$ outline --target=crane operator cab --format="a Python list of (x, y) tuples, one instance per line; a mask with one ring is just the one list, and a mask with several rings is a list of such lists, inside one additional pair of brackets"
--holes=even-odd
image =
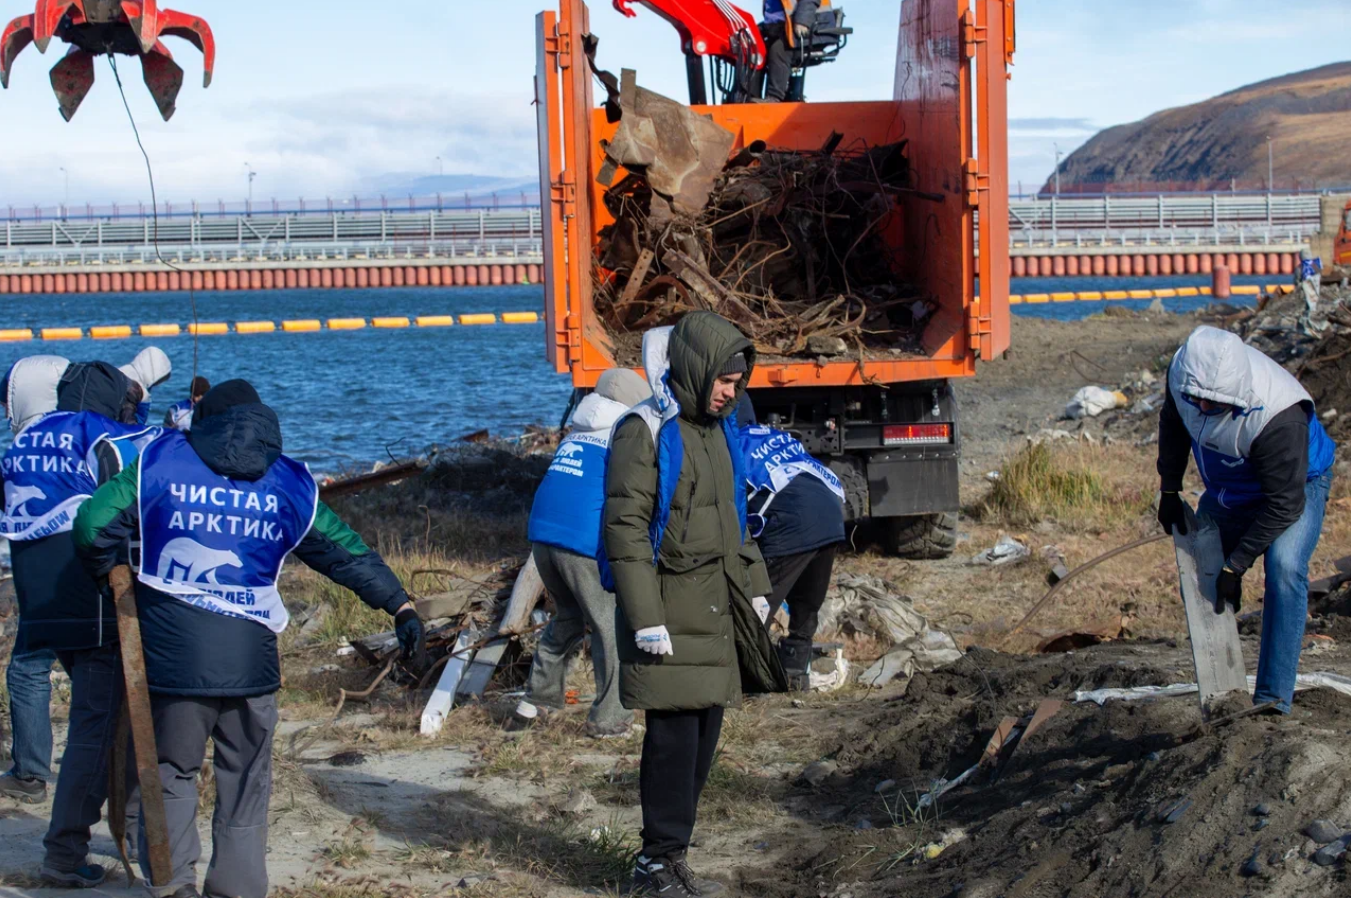
[[(790, 0), (773, 0), (765, 4), (767, 14), (771, 6), (781, 7), (784, 21), (763, 22), (761, 28), (767, 50), (766, 64), (752, 75), (748, 98), (724, 100), (728, 102), (806, 102), (805, 86), (807, 69), (833, 62), (846, 45), (853, 30), (844, 26), (845, 10), (832, 7), (830, 0), (823, 0), (816, 12), (808, 34), (800, 37), (794, 23), (795, 4)], [(787, 71), (775, 71), (782, 65)], [(779, 78), (783, 83), (774, 83)]]

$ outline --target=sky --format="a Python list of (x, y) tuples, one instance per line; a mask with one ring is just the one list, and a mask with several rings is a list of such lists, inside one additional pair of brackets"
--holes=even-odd
[[(370, 194), (429, 175), (479, 175), (527, 183), (537, 178), (532, 78), (535, 62), (535, 16), (548, 0), (400, 4), (350, 0), (183, 0), (185, 10), (206, 16), (216, 33), (218, 57), (213, 86), (201, 89), (201, 55), (184, 41), (165, 39), (188, 76), (173, 120), (160, 122), (134, 61), (123, 58), (122, 71), (131, 107), (150, 155), (161, 200), (242, 200), (253, 169), (255, 198)], [(1316, 67), (1351, 55), (1332, 35), (1351, 34), (1351, 1), (1303, 0), (1296, 16), (1270, 0), (1023, 0), (1018, 5), (1018, 48), (1010, 91), (1010, 183), (1032, 193), (1053, 170), (1056, 144), (1066, 154), (1099, 130), (1287, 72)], [(105, 59), (99, 61), (96, 86), (71, 124), (60, 120), (46, 74), (61, 52), (56, 41), (44, 57), (31, 47), (17, 59), (9, 90), (0, 95), (0, 206), (17, 205), (71, 203), (149, 200), (146, 173)], [(884, 99), (891, 95), (900, 4), (897, 0), (836, 0), (857, 32), (839, 63), (812, 71), (807, 90), (812, 101)], [(636, 67), (642, 85), (685, 99), (684, 67), (675, 30), (644, 8), (631, 20), (594, 0), (591, 29), (601, 37), (599, 61), (606, 68)], [(2, 0), (5, 15), (31, 11), (32, 0)]]

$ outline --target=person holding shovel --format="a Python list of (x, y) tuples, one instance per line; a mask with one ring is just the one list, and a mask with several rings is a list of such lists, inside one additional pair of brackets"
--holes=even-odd
[[(214, 388), (195, 406), (190, 433), (167, 432), (144, 448), (140, 458), (103, 486), (82, 506), (74, 524), (75, 546), (90, 575), (103, 582), (118, 563), (118, 548), (137, 534), (142, 543), (135, 587), (172, 862), (172, 879), (155, 887), (160, 897), (195, 898), (201, 848), (195, 823), (198, 798), (196, 783), (209, 738), (215, 745), (216, 804), (213, 820), (213, 852), (204, 885), (206, 895), (264, 898), (269, 890), (266, 862), (272, 750), (281, 677), (277, 638), (290, 621), (276, 584), (283, 563), (290, 554), (394, 618), (404, 660), (419, 669), (426, 651), (423, 627), (399, 580), (380, 557), (319, 500), (317, 486), (304, 465), (284, 456), (278, 418), (246, 381), (232, 379)], [(144, 816), (140, 828), (140, 859), (147, 878), (151, 874)]]
[[(626, 708), (645, 710), (646, 728), (641, 761), (642, 846), (634, 870), (634, 894), (679, 898), (718, 894), (724, 887), (695, 875), (686, 860), (701, 793), (713, 764), (725, 709), (740, 705), (746, 658), (739, 654), (746, 616), (766, 618), (770, 585), (763, 559), (747, 532), (744, 474), (732, 415), (754, 367), (753, 344), (727, 320), (711, 312), (693, 312), (672, 327), (654, 329), (643, 336), (643, 362), (654, 397), (638, 405), (616, 425), (606, 476), (603, 582), (613, 583), (618, 605), (621, 700)], [(763, 653), (783, 677), (763, 629), (757, 623), (751, 629), (763, 638)]]
[(1232, 333), (1203, 325), (1195, 330), (1176, 354), (1168, 370), (1166, 398), (1160, 421), (1158, 461), (1161, 489), (1158, 518), (1166, 532), (1186, 534), (1185, 510), (1181, 492), (1189, 454), (1194, 455), (1205, 489), (1197, 512), (1218, 524), (1226, 560), (1217, 582), (1217, 613), (1229, 605), (1237, 612), (1242, 608), (1243, 578), (1258, 557), (1265, 558), (1265, 593), (1254, 705), (1273, 703), (1278, 712), (1290, 714), (1307, 611), (1309, 562), (1319, 541), (1337, 448), (1320, 423), (1311, 396), (1292, 374)]

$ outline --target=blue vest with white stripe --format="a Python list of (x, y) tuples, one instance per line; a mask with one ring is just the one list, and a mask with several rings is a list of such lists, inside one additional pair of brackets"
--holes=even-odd
[(282, 455), (258, 481), (234, 480), (213, 472), (197, 455), (184, 435), (171, 430), (144, 449), (139, 470), (139, 497), (143, 556), (137, 578), (144, 584), (206, 611), (259, 623), (280, 634), (290, 620), (276, 585), (285, 558), (296, 548), (312, 526), (317, 509), (318, 489), (305, 466)]
[(98, 484), (98, 466), (94, 449), (102, 439), (142, 433), (143, 429), (121, 424), (95, 412), (53, 412), (42, 416), (16, 435), (0, 463), (5, 489), (5, 510), (0, 522), (0, 537), (16, 540), (34, 540), (71, 530), (78, 507), (92, 495)]
[(738, 435), (740, 451), (745, 467), (745, 479), (752, 497), (766, 490), (771, 495), (749, 519), (751, 536), (758, 537), (765, 526), (764, 513), (768, 510), (774, 495), (782, 491), (796, 477), (804, 474), (816, 477), (844, 502), (845, 498), (844, 486), (837, 475), (807, 452), (804, 446), (790, 434), (766, 426), (749, 425), (741, 428)]
[(605, 492), (605, 471), (608, 455), (608, 441), (605, 436), (589, 433), (572, 434), (561, 443), (545, 476), (535, 495), (529, 521), (528, 538), (533, 543), (544, 543), (591, 558), (596, 557), (599, 550)]

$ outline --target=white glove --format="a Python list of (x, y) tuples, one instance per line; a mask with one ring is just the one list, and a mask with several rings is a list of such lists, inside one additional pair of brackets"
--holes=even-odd
[(771, 609), (767, 598), (763, 596), (752, 598), (752, 606), (759, 618), (762, 624), (766, 623), (770, 613)]
[(637, 630), (635, 636), (636, 645), (641, 650), (656, 655), (674, 655), (673, 648), (670, 636), (665, 625)]

